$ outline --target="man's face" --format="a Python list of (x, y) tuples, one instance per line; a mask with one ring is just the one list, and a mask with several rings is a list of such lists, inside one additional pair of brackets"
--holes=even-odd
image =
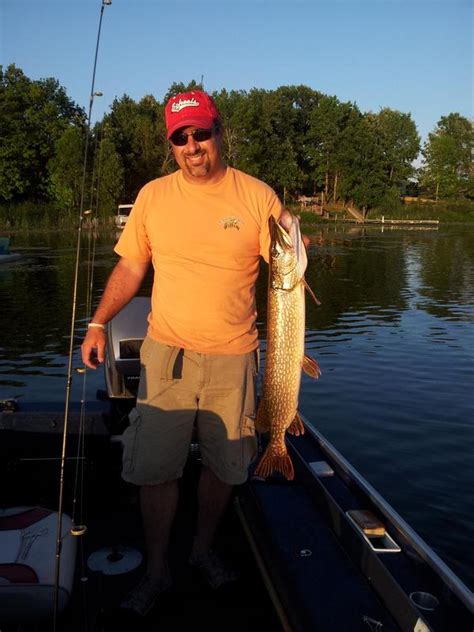
[(222, 177), (225, 169), (222, 159), (221, 152), (222, 138), (220, 132), (213, 131), (211, 138), (205, 141), (197, 142), (191, 133), (198, 128), (191, 126), (179, 129), (178, 131), (188, 135), (186, 144), (182, 146), (171, 144), (176, 162), (181, 169), (186, 180), (195, 184), (203, 184), (218, 180)]

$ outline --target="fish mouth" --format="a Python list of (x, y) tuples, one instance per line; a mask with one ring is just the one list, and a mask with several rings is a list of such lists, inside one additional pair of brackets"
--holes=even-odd
[(281, 251), (282, 250), (286, 251), (294, 248), (290, 237), (287, 231), (277, 222), (273, 216), (270, 216), (269, 221), (269, 227), (272, 246), (272, 250), (275, 246), (275, 248)]

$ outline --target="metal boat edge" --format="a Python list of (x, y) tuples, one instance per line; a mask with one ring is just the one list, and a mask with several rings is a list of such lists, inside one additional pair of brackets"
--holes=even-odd
[(402, 534), (421, 557), (432, 569), (436, 571), (453, 592), (474, 613), (474, 594), (450, 568), (416, 532), (395, 510), (383, 497), (341, 454), (321, 433), (303, 418), (305, 428), (321, 446), (348, 475), (353, 478), (370, 499), (379, 509)]

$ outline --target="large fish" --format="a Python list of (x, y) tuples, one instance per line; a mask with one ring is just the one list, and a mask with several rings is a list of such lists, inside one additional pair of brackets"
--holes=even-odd
[(270, 217), (270, 231), (271, 237), (267, 307), (267, 336), (266, 355), (262, 397), (257, 411), (256, 426), (259, 432), (270, 432), (269, 443), (255, 471), (256, 476), (267, 477), (277, 470), (289, 480), (294, 478), (293, 465), (285, 444), (285, 431), (297, 435), (304, 433), (304, 427), (297, 411), (302, 369), (316, 379), (321, 373), (318, 363), (304, 354), (305, 313), (305, 288), (309, 290), (314, 299), (318, 302), (316, 298), (305, 282), (304, 276), (307, 265), (306, 250), (301, 236), (298, 219), (291, 215), (291, 222), (286, 229)]

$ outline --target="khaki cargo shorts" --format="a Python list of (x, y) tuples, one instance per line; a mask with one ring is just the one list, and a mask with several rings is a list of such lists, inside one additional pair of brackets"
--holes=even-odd
[(197, 438), (203, 464), (211, 469), (219, 479), (229, 484), (240, 484), (246, 481), (248, 466), (256, 456), (257, 446), (255, 431), (255, 382), (258, 370), (255, 351), (240, 355), (214, 355), (197, 353), (164, 345), (146, 336), (141, 349), (141, 375), (136, 407), (129, 415), (130, 424), (123, 434), (123, 465), (122, 476), (126, 481), (139, 485), (153, 485), (180, 478), (188, 456), (194, 425), (197, 429)]

